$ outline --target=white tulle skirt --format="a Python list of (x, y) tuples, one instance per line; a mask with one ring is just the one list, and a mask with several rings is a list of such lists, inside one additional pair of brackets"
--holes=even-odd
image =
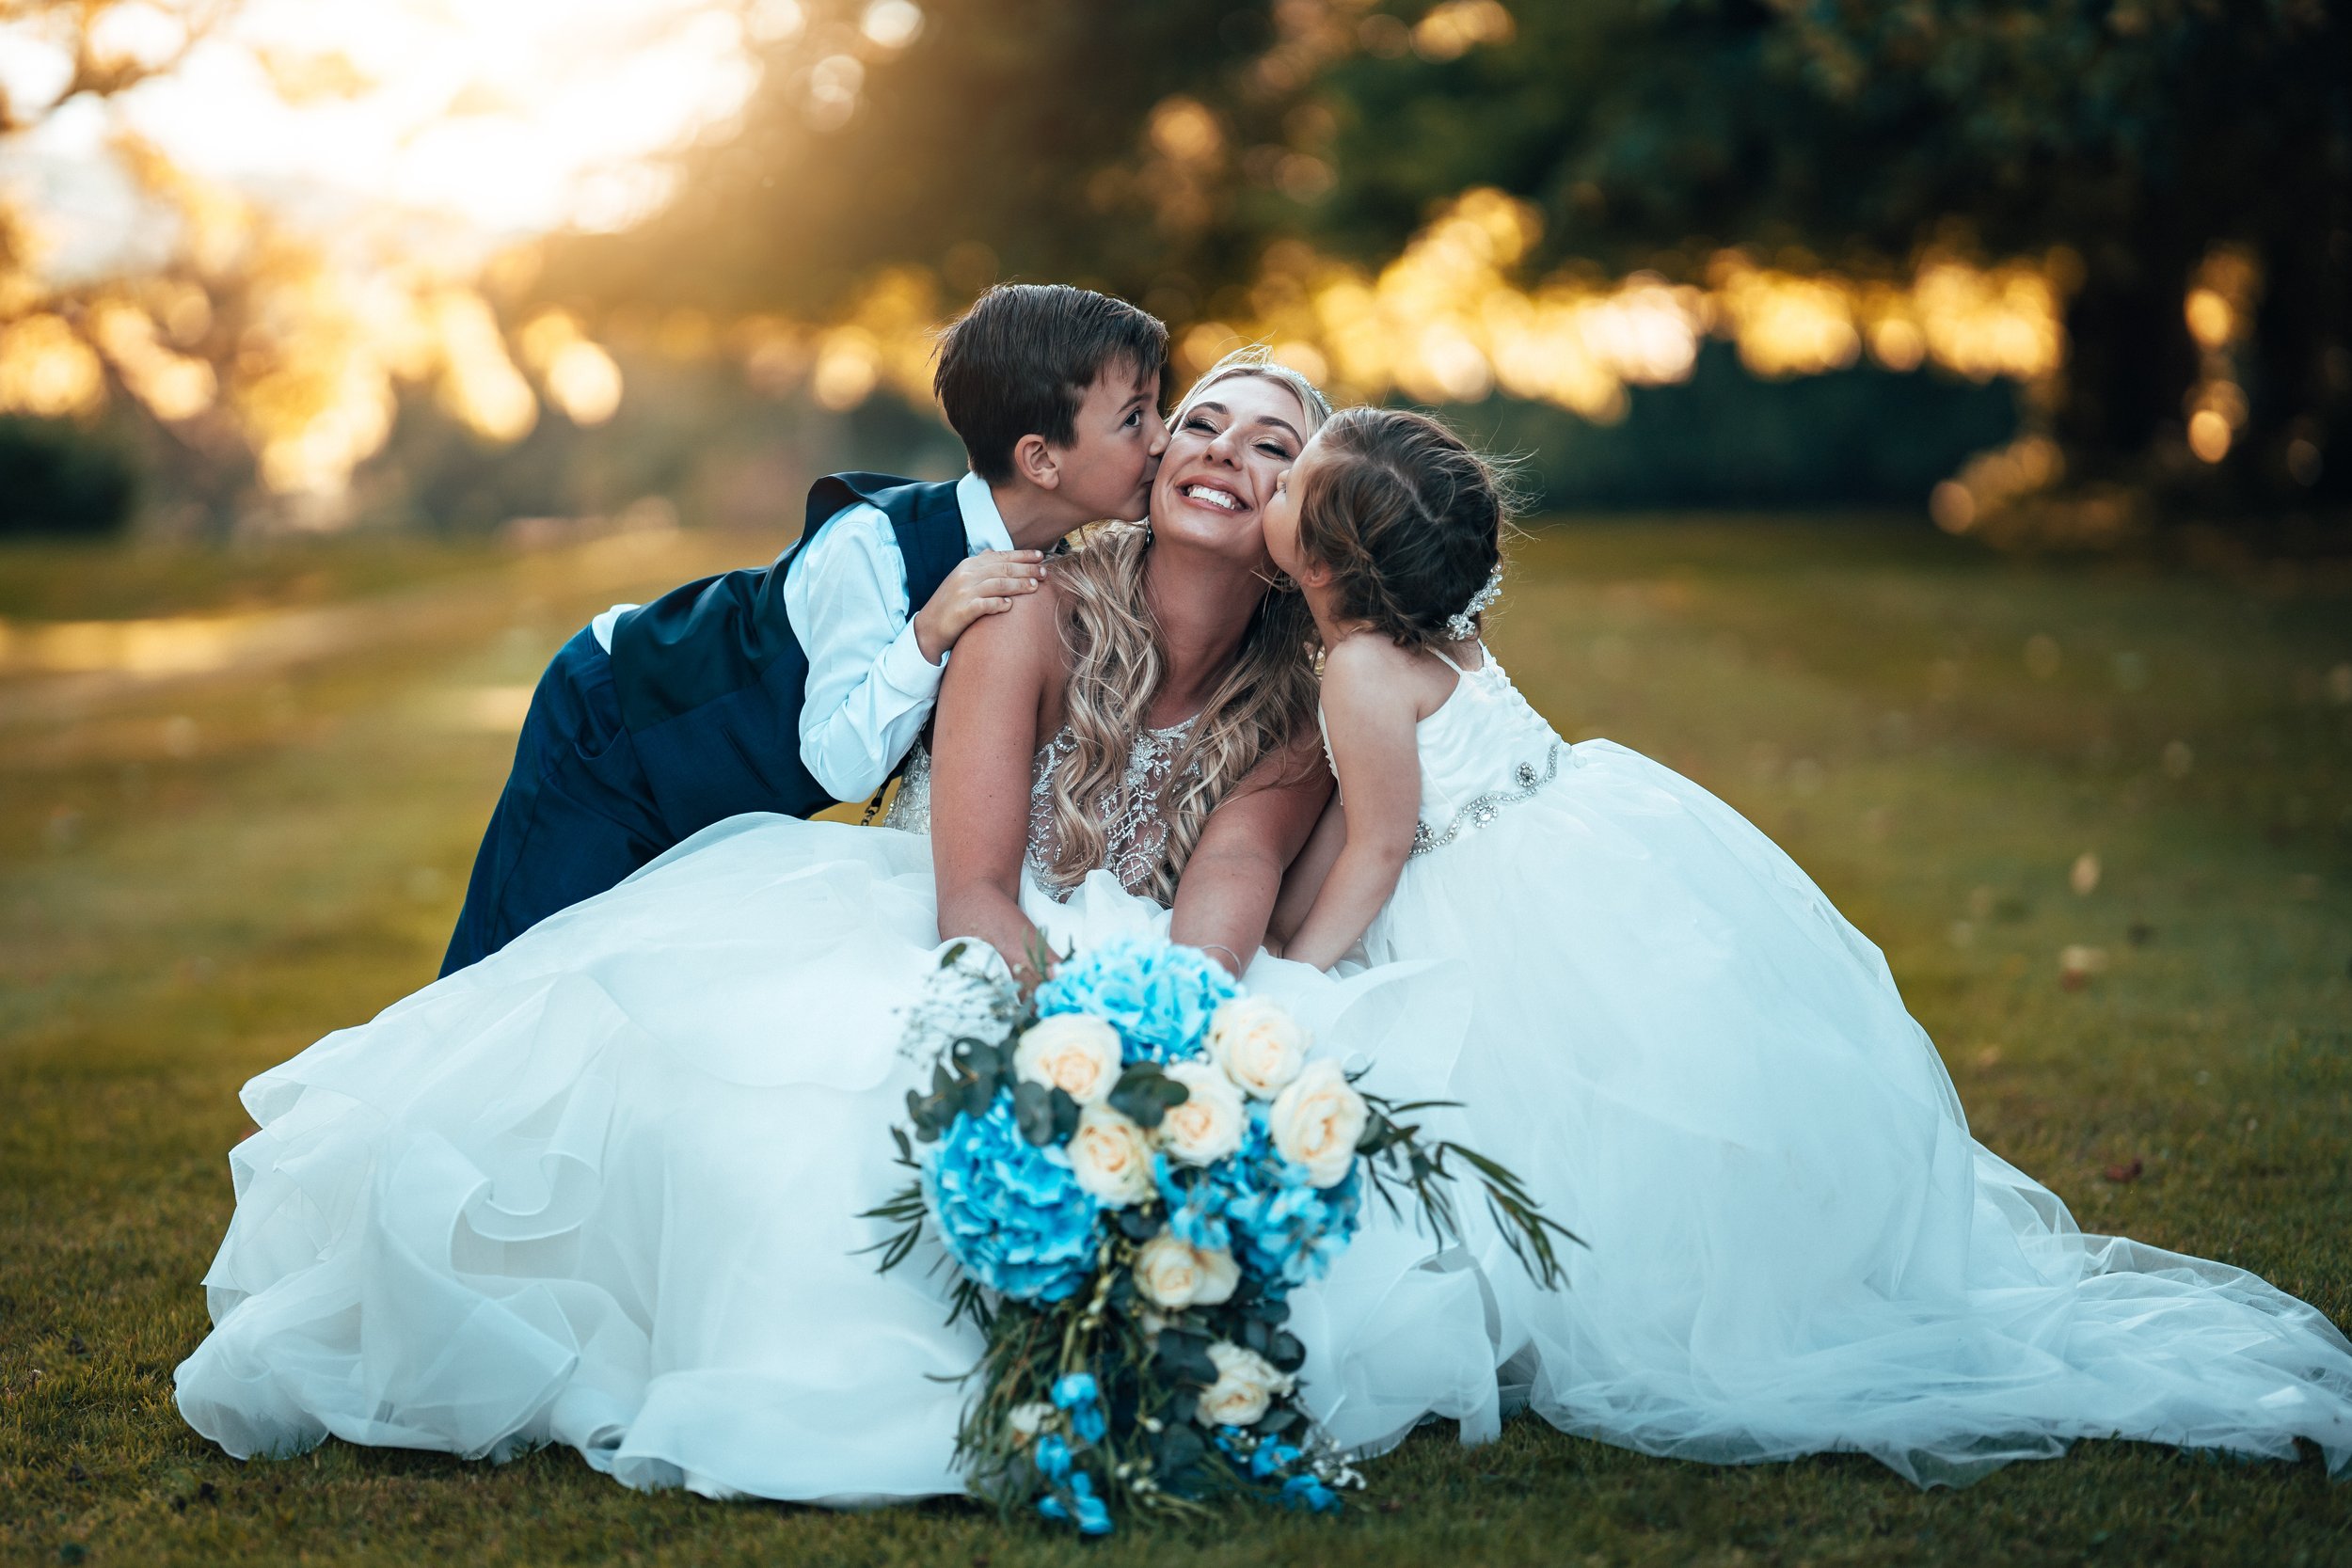
[[(215, 1330), (176, 1372), (178, 1404), (192, 1426), (236, 1456), (296, 1452), (326, 1437), (493, 1458), (559, 1442), (628, 1484), (852, 1505), (962, 1490), (951, 1454), (978, 1336), (946, 1326), (946, 1281), (928, 1251), (882, 1276), (866, 1252), (886, 1227), (859, 1217), (901, 1183), (887, 1133), (920, 1069), (898, 1053), (905, 1006), (940, 958), (929, 841), (906, 832), (754, 816), (714, 826), (611, 892), (539, 925), (500, 954), (435, 984), (251, 1081), (242, 1098), (260, 1128), (231, 1153), (236, 1212), (206, 1282)], [(1316, 1404), (1340, 1440), (1369, 1450), (1394, 1442), (1427, 1414), (1460, 1418), (1469, 1436), (1492, 1435), (1500, 1414), (1488, 1296), (1462, 1248), (1434, 1258), (1428, 1241), (1375, 1217), (1325, 1285), (1295, 1301)], [(1446, 968), (1406, 965), (1343, 981), (1265, 958), (1248, 978), (1366, 1061), (1391, 1094), (1427, 1094), (1451, 1076), (1469, 1001)], [(1030, 911), (1060, 943), (1167, 921), (1100, 874), (1065, 906), (1030, 892)]]
[(1553, 783), (1440, 849), (1413, 859), (1364, 946), (1374, 964), (1442, 958), (1471, 976), (1472, 1017), (1449, 1085), (1468, 1141), (1515, 1167), (1581, 1237), (1565, 1292), (1534, 1291), (1489, 1230), (1470, 1250), (1497, 1307), (1496, 1355), (1536, 1411), (1561, 1428), (1657, 1454), (1731, 1464), (1838, 1450), (1867, 1452), (1919, 1484), (1962, 1481), (2010, 1460), (2056, 1455), (2074, 1437), (2116, 1436), (2287, 1458), (2310, 1438), (2339, 1476), (2352, 1465), (2352, 1343), (2319, 1311), (2234, 1267), (2079, 1231), (2059, 1198), (1973, 1140), (1941, 1059), (1903, 1005), (1882, 956), (1765, 835), (1696, 784), (1621, 746), (1594, 740), (1574, 746)]

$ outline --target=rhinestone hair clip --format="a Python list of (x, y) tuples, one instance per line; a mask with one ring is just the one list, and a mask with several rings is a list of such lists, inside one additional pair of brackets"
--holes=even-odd
[(1464, 608), (1447, 620), (1442, 628), (1443, 634), (1449, 641), (1465, 641), (1478, 631), (1478, 616), (1500, 597), (1502, 580), (1502, 567), (1499, 562), (1485, 583), (1472, 596)]

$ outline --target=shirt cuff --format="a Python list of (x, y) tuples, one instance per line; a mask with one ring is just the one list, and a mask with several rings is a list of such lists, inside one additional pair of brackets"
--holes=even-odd
[(945, 654), (940, 663), (933, 664), (924, 657), (914, 625), (911, 621), (885, 648), (877, 662), (877, 671), (893, 688), (909, 695), (924, 698), (935, 697), (944, 673)]

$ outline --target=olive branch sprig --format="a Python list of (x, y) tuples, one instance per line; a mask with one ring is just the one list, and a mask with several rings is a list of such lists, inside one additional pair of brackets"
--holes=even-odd
[(1581, 1239), (1547, 1213), (1517, 1175), (1500, 1163), (1451, 1140), (1422, 1141), (1420, 1122), (1402, 1119), (1419, 1113), (1459, 1107), (1459, 1101), (1437, 1100), (1396, 1101), (1360, 1090), (1371, 1116), (1357, 1146), (1367, 1185), (1393, 1217), (1402, 1217), (1399, 1191), (1408, 1192), (1418, 1207), (1417, 1223), (1425, 1218), (1439, 1243), (1461, 1240), (1463, 1232), (1448, 1160), (1457, 1158), (1476, 1175), (1502, 1242), (1533, 1279), (1545, 1290), (1560, 1289), (1566, 1281), (1556, 1240), (1583, 1246)]

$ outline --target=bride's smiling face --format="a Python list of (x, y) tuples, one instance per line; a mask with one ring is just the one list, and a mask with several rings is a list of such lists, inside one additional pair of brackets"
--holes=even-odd
[(1280, 478), (1302, 450), (1311, 420), (1295, 393), (1277, 379), (1243, 372), (1220, 379), (1184, 408), (1174, 428), (1153, 488), (1151, 515), (1155, 536), (1224, 555), (1256, 559), (1264, 557), (1264, 512)]

